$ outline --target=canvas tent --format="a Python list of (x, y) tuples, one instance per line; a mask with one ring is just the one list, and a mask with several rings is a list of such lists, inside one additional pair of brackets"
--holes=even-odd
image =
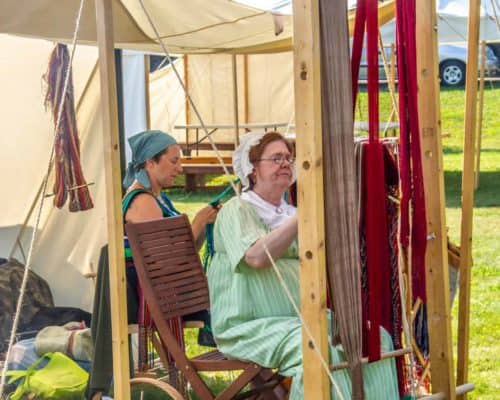
[[(469, 0), (440, 0), (436, 2), (437, 8), (438, 34), (438, 40), (441, 43), (456, 42), (466, 42), (467, 38), (467, 24), (469, 13)], [(500, 29), (495, 15), (500, 15), (500, 5), (498, 0), (482, 0), (480, 12), (480, 26), (479, 34), (480, 40), (500, 40)], [(380, 28), (384, 44), (395, 43), (395, 26), (394, 21), (391, 21)]]
[[(95, 209), (76, 214), (52, 208), (51, 198), (47, 198), (33, 257), (33, 269), (48, 281), (53, 291), (56, 304), (91, 309), (94, 283), (82, 276), (96, 270), (99, 250), (106, 241), (106, 222), (104, 200), (104, 165), (102, 159), (102, 132), (96, 47), (81, 45), (79, 40), (73, 66), (76, 104), (80, 103), (77, 114), (81, 142), (82, 162), (86, 180), (91, 183), (90, 192), (94, 199)], [(18, 37), (2, 34), (0, 40), (2, 51), (0, 83), (4, 89), (1, 98), (4, 133), (0, 138), (0, 145), (7, 151), (0, 163), (6, 177), (4, 186), (15, 188), (15, 195), (3, 195), (0, 201), (0, 209), (7, 210), (0, 218), (0, 257), (7, 257), (15, 246), (14, 256), (21, 261), (26, 257), (37, 208), (32, 213), (21, 236), (22, 249), (15, 243), (40, 187), (47, 163), (54, 127), (49, 113), (44, 109), (42, 76), (45, 72), (53, 43), (48, 40)], [(239, 110), (240, 121), (252, 123), (293, 122), (293, 57), (291, 51), (279, 52), (284, 48), (275, 41), (272, 15), (259, 11), (260, 18), (265, 18), (272, 32), (266, 45), (278, 53), (237, 55)], [(205, 122), (211, 124), (233, 124), (234, 114), (232, 100), (231, 55), (219, 54), (189, 55), (188, 89)], [(67, 1), (57, 11), (41, 2), (32, 2), (22, 11), (12, 5), (8, 13), (0, 13), (0, 31), (52, 39), (62, 37), (67, 41), (72, 32), (78, 1)], [(171, 68), (163, 68), (150, 76), (151, 127), (171, 132), (180, 140), (184, 140), (184, 130), (173, 130), (174, 126), (198, 122), (192, 112), (186, 115), (184, 93)], [(130, 135), (146, 127), (142, 52), (123, 51), (125, 134)], [(228, 35), (236, 38), (240, 33), (240, 21), (242, 10), (248, 13), (250, 9), (227, 1), (202, 2), (208, 9), (199, 15), (215, 13), (219, 19), (232, 28)], [(86, 2), (79, 35), (83, 42), (95, 40), (95, 33), (87, 26), (95, 27), (94, 2)], [(128, 47), (131, 34), (121, 22), (115, 30), (119, 44)], [(233, 141), (234, 130), (219, 131), (217, 141)], [(121, 12), (130, 2), (116, 2), (119, 16), (133, 14)], [(63, 23), (43, 24), (50, 18), (63, 18)], [(129, 46), (157, 50), (158, 46), (142, 44)], [(178, 58), (175, 62), (179, 71), (184, 71), (183, 58)], [(225, 4), (231, 5), (220, 14), (216, 8)], [(279, 37), (286, 36), (291, 40), (291, 32), (286, 30)], [(196, 24), (208, 24), (206, 20), (199, 20), (197, 13)], [(213, 48), (204, 47), (203, 52), (215, 52)], [(259, 25), (251, 22), (252, 29), (260, 30)], [(180, 24), (174, 30), (188, 29)], [(245, 83), (244, 68), (248, 71)], [(4, 1), (1, 7), (9, 6)], [(193, 22), (186, 14), (186, 20)]]
[[(6, 151), (0, 162), (5, 187), (13, 189), (0, 197), (0, 209), (8, 211), (0, 214), (0, 256), (6, 258), (15, 247), (13, 255), (21, 261), (26, 257), (36, 212), (32, 212), (25, 230), (21, 229), (39, 190), (47, 164), (54, 127), (50, 114), (43, 106), (43, 84), (42, 80), (53, 44), (46, 40), (22, 38), (0, 34), (0, 47), (4, 50), (0, 65), (0, 83), (4, 89), (1, 100), (4, 134), (0, 135), (0, 147)], [(73, 74), (83, 166), (95, 207), (87, 212), (73, 213), (53, 208), (51, 199), (47, 197), (33, 259), (33, 269), (48, 281), (54, 293), (56, 304), (79, 307), (89, 310), (92, 304), (93, 282), (82, 276), (96, 270), (100, 247), (106, 242), (104, 199), (104, 182), (102, 154), (102, 133), (96, 48), (79, 45), (73, 64)], [(290, 81), (293, 65), (290, 53), (248, 56), (248, 122), (287, 121), (293, 108), (293, 86)], [(221, 55), (213, 56), (190, 56), (189, 80), (193, 84), (188, 88), (207, 123), (232, 123), (232, 83), (230, 78), (231, 56)], [(173, 131), (174, 125), (186, 124), (185, 98), (181, 87), (171, 68), (166, 67), (150, 75), (151, 127), (174, 133), (180, 141), (184, 139), (184, 130)], [(145, 128), (144, 103), (144, 73), (143, 54), (125, 53), (123, 59), (124, 84), (125, 130), (127, 136)], [(244, 122), (244, 96), (241, 90), (240, 115)], [(227, 131), (217, 138), (232, 140), (233, 132)], [(175, 60), (178, 70), (183, 71), (183, 58)], [(239, 62), (239, 75), (243, 81), (243, 65)], [(14, 243), (21, 232), (21, 247)]]
[[(162, 38), (167, 41), (170, 51), (174, 53), (210, 53), (227, 52), (250, 53), (286, 50), (291, 50), (291, 16), (281, 16), (284, 30), (279, 36), (275, 35), (274, 19), (271, 13), (249, 7), (227, 0), (211, 0), (161, 1), (145, 0), (144, 4), (153, 17)], [(4, 0), (1, 7), (10, 12), (0, 12), (0, 28), (1, 32), (66, 42), (73, 34), (79, 1), (73, 0), (58, 2), (56, 7), (51, 0), (38, 0), (27, 2), (20, 8), (17, 0)], [(162, 52), (139, 2), (135, 0), (113, 0), (114, 18), (115, 47), (153, 52)], [(97, 39), (94, 0), (85, 2), (79, 36), (79, 43), (95, 43)], [(196, 10), (196, 18), (193, 18), (193, 10)]]
[[(96, 70), (97, 48), (81, 45), (96, 42), (95, 1), (87, 1), (84, 5), (74, 65), (75, 100), (81, 99), (77, 114), (81, 142), (82, 162), (87, 181), (92, 183), (90, 191), (94, 199), (95, 208), (89, 211), (75, 214), (53, 208), (48, 197), (40, 226), (40, 230), (33, 256), (33, 269), (49, 281), (57, 304), (91, 309), (93, 289), (92, 282), (82, 276), (96, 269), (99, 249), (106, 242), (106, 229), (102, 148), (102, 129), (98, 74)], [(1, 162), (6, 179), (3, 187), (12, 188), (15, 194), (2, 196), (0, 207), (5, 211), (0, 218), (1, 240), (1, 256), (7, 257), (12, 249), (39, 190), (48, 160), (53, 131), (50, 113), (44, 110), (42, 80), (53, 44), (46, 40), (17, 38), (1, 34), (2, 61), (0, 66), (2, 90), (2, 117), (4, 132), (0, 139), (0, 143), (6, 153)], [(273, 16), (269, 13), (224, 0), (205, 2), (190, 0), (186, 2), (145, 2), (147, 8), (156, 19), (162, 37), (167, 39), (171, 52), (245, 52), (278, 51), (291, 48), (291, 17), (283, 16), (284, 31), (279, 37), (275, 37)], [(0, 16), (0, 32), (66, 42), (73, 34), (79, 1), (66, 1), (53, 8), (46, 0), (32, 1), (20, 8), (16, 1), (2, 1)], [(116, 47), (161, 52), (138, 1), (113, 1)], [(164, 129), (161, 119), (167, 118), (166, 128), (172, 126), (172, 112), (181, 119), (183, 115), (173, 110), (184, 108), (184, 96), (172, 73), (160, 71), (158, 75), (167, 74), (168, 78), (158, 81), (153, 77), (151, 88), (153, 125)], [(130, 134), (143, 125), (144, 105), (140, 98), (141, 88), (137, 83), (141, 67), (136, 63), (128, 69), (135, 70), (128, 82), (124, 78), (124, 92), (137, 95), (126, 95), (127, 116), (135, 115), (126, 122)], [(27, 251), (36, 212), (33, 212), (21, 237), (22, 250), (17, 246), (14, 256), (23, 261), (23, 252)], [(193, 8), (199, 11), (194, 19), (192, 13)], [(168, 84), (177, 89), (170, 91)]]
[[(3, 189), (0, 206), (3, 211), (0, 215), (0, 255), (7, 258), (13, 248), (17, 237), (40, 188), (47, 166), (54, 128), (50, 113), (44, 109), (42, 76), (45, 72), (53, 43), (41, 40), (17, 38), (0, 34), (1, 59), (0, 64), (0, 84), (2, 88), (1, 106), (2, 134), (0, 138), (0, 146), (3, 150), (1, 165)], [(105, 213), (102, 168), (102, 161), (94, 155), (103, 151), (99, 133), (102, 131), (99, 108), (99, 85), (94, 72), (98, 54), (95, 48), (83, 46), (78, 49), (74, 64), (75, 102), (81, 99), (78, 109), (78, 115), (83, 161), (88, 181), (95, 183), (90, 187), (96, 206), (92, 211), (83, 213), (71, 213), (54, 209), (51, 205), (52, 198), (48, 198), (40, 224), (38, 240), (33, 255), (33, 269), (49, 282), (56, 301), (60, 305), (76, 306), (88, 309), (91, 305), (92, 282), (82, 277), (95, 265), (96, 255), (105, 238), (105, 232), (102, 228)], [(34, 219), (33, 214), (21, 238), (24, 255), (18, 246), (13, 255), (22, 262), (28, 250)], [(51, 184), (48, 190), (52, 194)]]

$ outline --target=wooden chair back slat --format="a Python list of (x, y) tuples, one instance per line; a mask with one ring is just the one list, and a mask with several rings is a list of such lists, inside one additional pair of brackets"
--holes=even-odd
[[(197, 252), (187, 216), (183, 215), (174, 217), (134, 224), (126, 224), (126, 229), (130, 242), (135, 264), (140, 267), (141, 271), (153, 290), (155, 296), (159, 302), (159, 306), (165, 318), (181, 317), (189, 313), (206, 310), (209, 306), (208, 284)], [(157, 252), (160, 247), (162, 252)], [(141, 275), (138, 270), (139, 280)], [(174, 251), (169, 252), (169, 248)]]

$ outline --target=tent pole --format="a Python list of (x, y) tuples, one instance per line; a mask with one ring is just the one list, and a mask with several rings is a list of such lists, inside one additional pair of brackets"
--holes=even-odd
[(428, 240), (426, 254), (426, 285), (430, 348), (430, 359), (432, 371), (432, 393), (443, 392), (448, 400), (455, 400), (455, 387), (453, 369), (453, 360), (448, 272), (447, 245), (445, 218), (445, 201), (442, 147), (440, 129), (439, 95), (436, 20), (436, 0), (427, 0), (419, 3), (417, 10), (417, 74), (419, 94), (418, 98), (419, 120), (426, 208)]
[(480, 177), (480, 165), (481, 151), (482, 131), (482, 127), (484, 103), (484, 83), (485, 75), (486, 53), (486, 41), (482, 40), (481, 43), (481, 64), (480, 75), (479, 98), (478, 114), (477, 131), (476, 158), (475, 173), (475, 190), (479, 189)]
[[(124, 103), (123, 98), (124, 94), (123, 81), (123, 50), (119, 49), (115, 49), (114, 52), (115, 67), (116, 81), (116, 90), (118, 113), (118, 131), (120, 142), (120, 175), (122, 182), (124, 178), (126, 171), (125, 140), (126, 140), (125, 133), (124, 110)], [(122, 197), (125, 193), (122, 187)]]
[(125, 267), (123, 247), (123, 229), (121, 205), (120, 148), (118, 130), (118, 109), (116, 89), (113, 29), (112, 0), (96, 0), (96, 18), (101, 86), (102, 109), (104, 129), (104, 157), (106, 192), (107, 226), (108, 232), (110, 287), (111, 318), (112, 326), (113, 369), (114, 383), (114, 397), (121, 400), (130, 400), (129, 371), (129, 358), (127, 328), (127, 317)]
[[(474, 190), (474, 170), (475, 140), (477, 105), (478, 48), (479, 38), (480, 10), (480, 0), (470, 0), (469, 5), (467, 58), (467, 65), (465, 101), (464, 139), (462, 181), (462, 212), (460, 246), (459, 306), (458, 319), (457, 377), (457, 384), (461, 385), (467, 382), (468, 369), (469, 325), (470, 303), (470, 287), (472, 260), (472, 237)], [(459, 399), (466, 399), (467, 395), (463, 394)]]
[[(305, 323), (309, 328), (323, 358), (328, 361), (328, 342), (326, 312), (326, 277), (323, 172), (323, 162), (321, 108), (320, 45), (320, 35), (319, 4), (318, 0), (294, 0), (293, 4), (294, 54), (294, 76), (296, 131), (296, 143), (298, 183), (298, 233), (300, 268), (301, 310)], [(329, 380), (319, 361), (313, 345), (303, 329), (302, 334), (304, 393), (304, 399), (324, 400), (329, 399)]]
[(186, 147), (184, 155), (190, 155), (189, 145), (189, 128), (187, 127), (190, 123), (191, 119), (190, 118), (190, 106), (188, 97), (189, 89), (189, 58), (187, 54), (184, 55), (183, 70), (184, 83), (186, 90), (184, 93), (185, 97), (185, 119), (186, 123), (185, 134), (185, 143)]
[(244, 122), (246, 125), (249, 121), (249, 106), (248, 102), (249, 98), (248, 87), (248, 55), (246, 54), (244, 55), (243, 56), (243, 65), (244, 81), (244, 85), (243, 89), (244, 93)]
[(144, 55), (144, 71), (145, 93), (145, 103), (146, 125), (146, 129), (151, 129), (151, 125), (150, 96), (150, 55)]
[(235, 137), (235, 146), (239, 146), (239, 117), (238, 94), (238, 88), (237, 65), (237, 59), (235, 54), (232, 54), (232, 69), (233, 91), (233, 111), (234, 115)]

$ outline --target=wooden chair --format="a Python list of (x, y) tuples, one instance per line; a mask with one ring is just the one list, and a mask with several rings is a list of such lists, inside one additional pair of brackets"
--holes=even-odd
[[(209, 294), (207, 281), (195, 245), (189, 221), (186, 215), (135, 224), (128, 223), (125, 227), (130, 244), (140, 284), (160, 338), (154, 343), (162, 361), (166, 365), (166, 355), (168, 351), (175, 362), (177, 368), (187, 380), (200, 399), (241, 399), (245, 398), (260, 399), (280, 399), (284, 393), (280, 385), (281, 377), (274, 372), (251, 362), (229, 359), (216, 350), (189, 359), (175, 338), (169, 327), (168, 320), (209, 308)], [(223, 392), (216, 396), (210, 390), (198, 373), (204, 371), (239, 371), (243, 371)]]

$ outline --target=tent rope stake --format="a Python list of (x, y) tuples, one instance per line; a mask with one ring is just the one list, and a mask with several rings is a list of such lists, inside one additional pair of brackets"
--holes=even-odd
[(33, 251), (37, 236), (38, 228), (40, 223), (49, 177), (51, 171), (55, 145), (55, 141), (61, 120), (63, 108), (62, 103), (66, 95), (69, 82), (70, 73), (76, 47), (76, 43), (84, 4), (86, 0), (81, 0), (76, 19), (72, 42), (72, 50), (68, 68), (65, 72), (66, 76), (64, 82), (63, 93), (60, 100), (59, 109), (54, 131), (54, 139), (51, 147), (49, 160), (46, 173), (43, 182), (42, 196), (40, 197), (40, 201), (35, 223), (31, 239), (20, 290), (20, 294), (17, 302), (15, 315), (13, 322), (4, 366), (3, 366), (0, 384), (0, 399), (2, 398), (5, 385), (6, 375), (8, 364), (18, 325), (30, 270)]

